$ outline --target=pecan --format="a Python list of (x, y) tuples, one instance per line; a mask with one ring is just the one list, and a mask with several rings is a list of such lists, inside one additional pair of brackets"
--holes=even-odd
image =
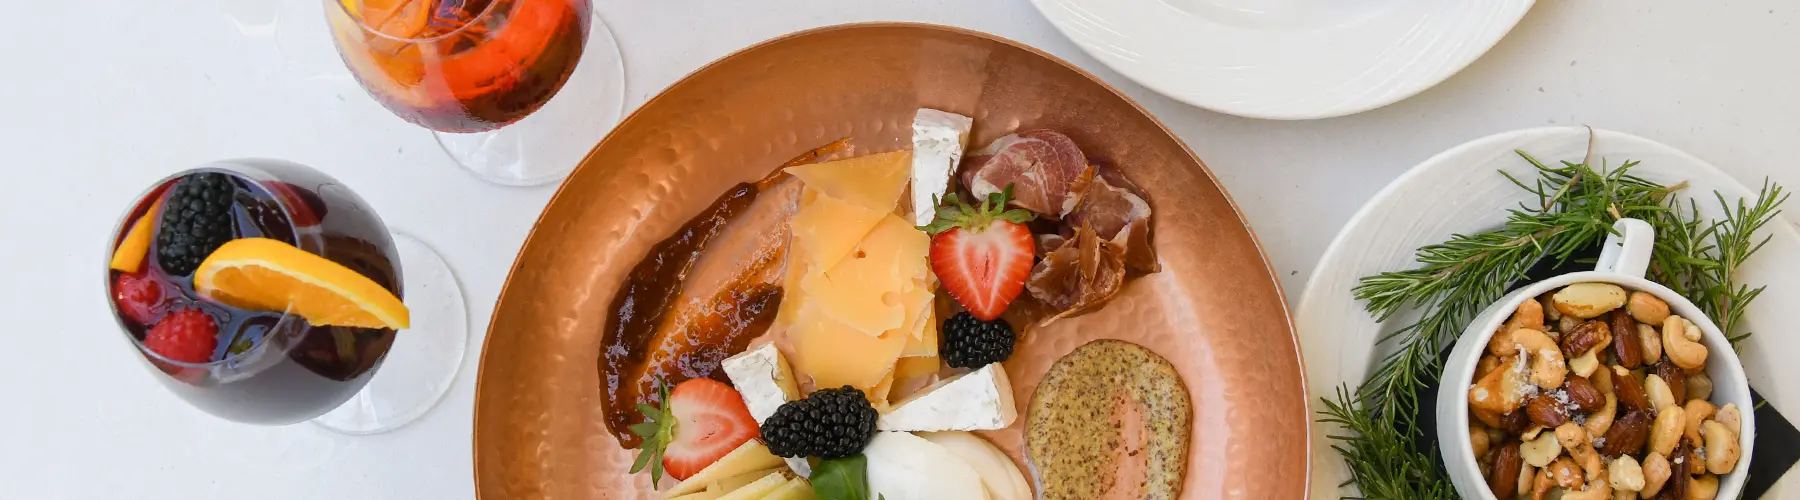
[(1643, 449), (1648, 439), (1651, 419), (1646, 411), (1633, 409), (1627, 412), (1624, 416), (1617, 418), (1602, 438), (1604, 441), (1598, 450), (1607, 457), (1616, 457), (1620, 455), (1630, 454), (1635, 455)]
[(1613, 380), (1618, 400), (1624, 406), (1640, 411), (1649, 412), (1653, 407), (1650, 402), (1641, 381), (1629, 373), (1621, 374), (1616, 371)]
[[(1616, 363), (1628, 369), (1635, 369), (1641, 367), (1644, 362), (1641, 342), (1620, 340), (1611, 343), (1613, 359)], [(1610, 330), (1620, 335), (1633, 334), (1637, 332), (1637, 323), (1625, 309), (1615, 309), (1609, 315)]]
[(1562, 336), (1560, 347), (1566, 359), (1579, 357), (1585, 354), (1595, 347), (1606, 345), (1612, 338), (1610, 328), (1606, 323), (1598, 321), (1586, 321)]
[(1548, 428), (1555, 428), (1568, 420), (1568, 416), (1563, 409), (1561, 404), (1553, 398), (1546, 395), (1540, 394), (1532, 399), (1526, 406), (1526, 414), (1532, 423)]
[(1661, 377), (1668, 385), (1675, 401), (1682, 402), (1687, 401), (1687, 386), (1686, 382), (1687, 376), (1684, 370), (1670, 361), (1664, 360), (1654, 365), (1654, 373)]
[(1519, 476), (1523, 467), (1523, 459), (1519, 451), (1519, 442), (1515, 440), (1491, 452), (1491, 468), (1487, 476), (1489, 488), (1497, 498), (1511, 498), (1515, 495)]
[(1604, 406), (1604, 397), (1595, 385), (1586, 378), (1578, 376), (1569, 376), (1563, 388), (1573, 409), (1584, 414), (1597, 410)]

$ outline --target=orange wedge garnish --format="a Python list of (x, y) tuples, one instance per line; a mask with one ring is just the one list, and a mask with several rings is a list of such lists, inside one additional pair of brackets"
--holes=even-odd
[(135, 273), (139, 271), (147, 255), (152, 238), (152, 226), (160, 211), (161, 203), (155, 203), (147, 210), (144, 215), (137, 219), (128, 230), (125, 237), (119, 244), (112, 256), (109, 268), (127, 273)]
[(409, 311), (398, 297), (371, 279), (339, 264), (280, 241), (264, 238), (245, 238), (227, 242), (207, 257), (194, 273), (194, 286), (199, 293), (229, 305), (251, 310), (288, 311), (304, 318), (312, 325), (402, 329), (409, 327)]

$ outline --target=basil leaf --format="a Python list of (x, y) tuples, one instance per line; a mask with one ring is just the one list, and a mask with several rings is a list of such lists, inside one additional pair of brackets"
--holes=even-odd
[(870, 500), (866, 475), (866, 458), (861, 454), (843, 458), (821, 460), (809, 477), (817, 500)]

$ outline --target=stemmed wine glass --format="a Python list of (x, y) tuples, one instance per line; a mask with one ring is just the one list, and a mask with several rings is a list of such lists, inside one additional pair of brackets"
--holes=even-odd
[(481, 178), (503, 185), (533, 185), (557, 180), (566, 175), (615, 122), (622, 106), (623, 69), (615, 41), (604, 23), (591, 14), (590, 0), (324, 0), (327, 20), (341, 58), (365, 90), (390, 111), (408, 121), (432, 130), (442, 148), (456, 161)]
[(438, 254), (413, 237), (393, 233), (362, 199), (333, 178), (309, 167), (278, 160), (244, 159), (215, 162), (162, 179), (131, 204), (109, 240), (105, 290), (123, 335), (167, 388), (199, 409), (230, 421), (281, 426), (309, 420), (333, 430), (354, 435), (394, 429), (424, 414), (440, 400), (459, 370), (466, 344), (466, 312), (459, 287)]

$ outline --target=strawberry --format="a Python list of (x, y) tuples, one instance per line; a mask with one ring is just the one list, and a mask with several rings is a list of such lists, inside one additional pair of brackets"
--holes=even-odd
[(690, 380), (677, 384), (671, 393), (666, 383), (662, 384), (662, 410), (641, 403), (638, 408), (645, 418), (645, 422), (630, 426), (630, 430), (645, 439), (630, 472), (635, 473), (650, 465), (653, 483), (659, 482), (663, 471), (677, 479), (687, 479), (747, 441), (758, 437), (759, 429), (738, 392), (722, 382), (704, 378)]
[(145, 271), (134, 273), (119, 273), (115, 278), (112, 289), (113, 297), (119, 312), (129, 320), (139, 325), (150, 325), (155, 319), (155, 310), (162, 300), (163, 289), (159, 283), (145, 275)]
[(192, 363), (205, 363), (210, 361), (218, 341), (217, 337), (218, 327), (212, 317), (197, 309), (183, 309), (168, 314), (159, 322), (150, 328), (143, 342), (150, 350), (170, 360)]
[(992, 194), (977, 207), (972, 207), (952, 194), (941, 201), (935, 220), (922, 229), (933, 235), (929, 251), (931, 269), (949, 293), (972, 315), (984, 321), (995, 320), (1020, 293), (1034, 263), (1034, 239), (1024, 224), (1034, 217), (1027, 209), (1005, 209), (1013, 188), (1010, 184), (1001, 192)]

